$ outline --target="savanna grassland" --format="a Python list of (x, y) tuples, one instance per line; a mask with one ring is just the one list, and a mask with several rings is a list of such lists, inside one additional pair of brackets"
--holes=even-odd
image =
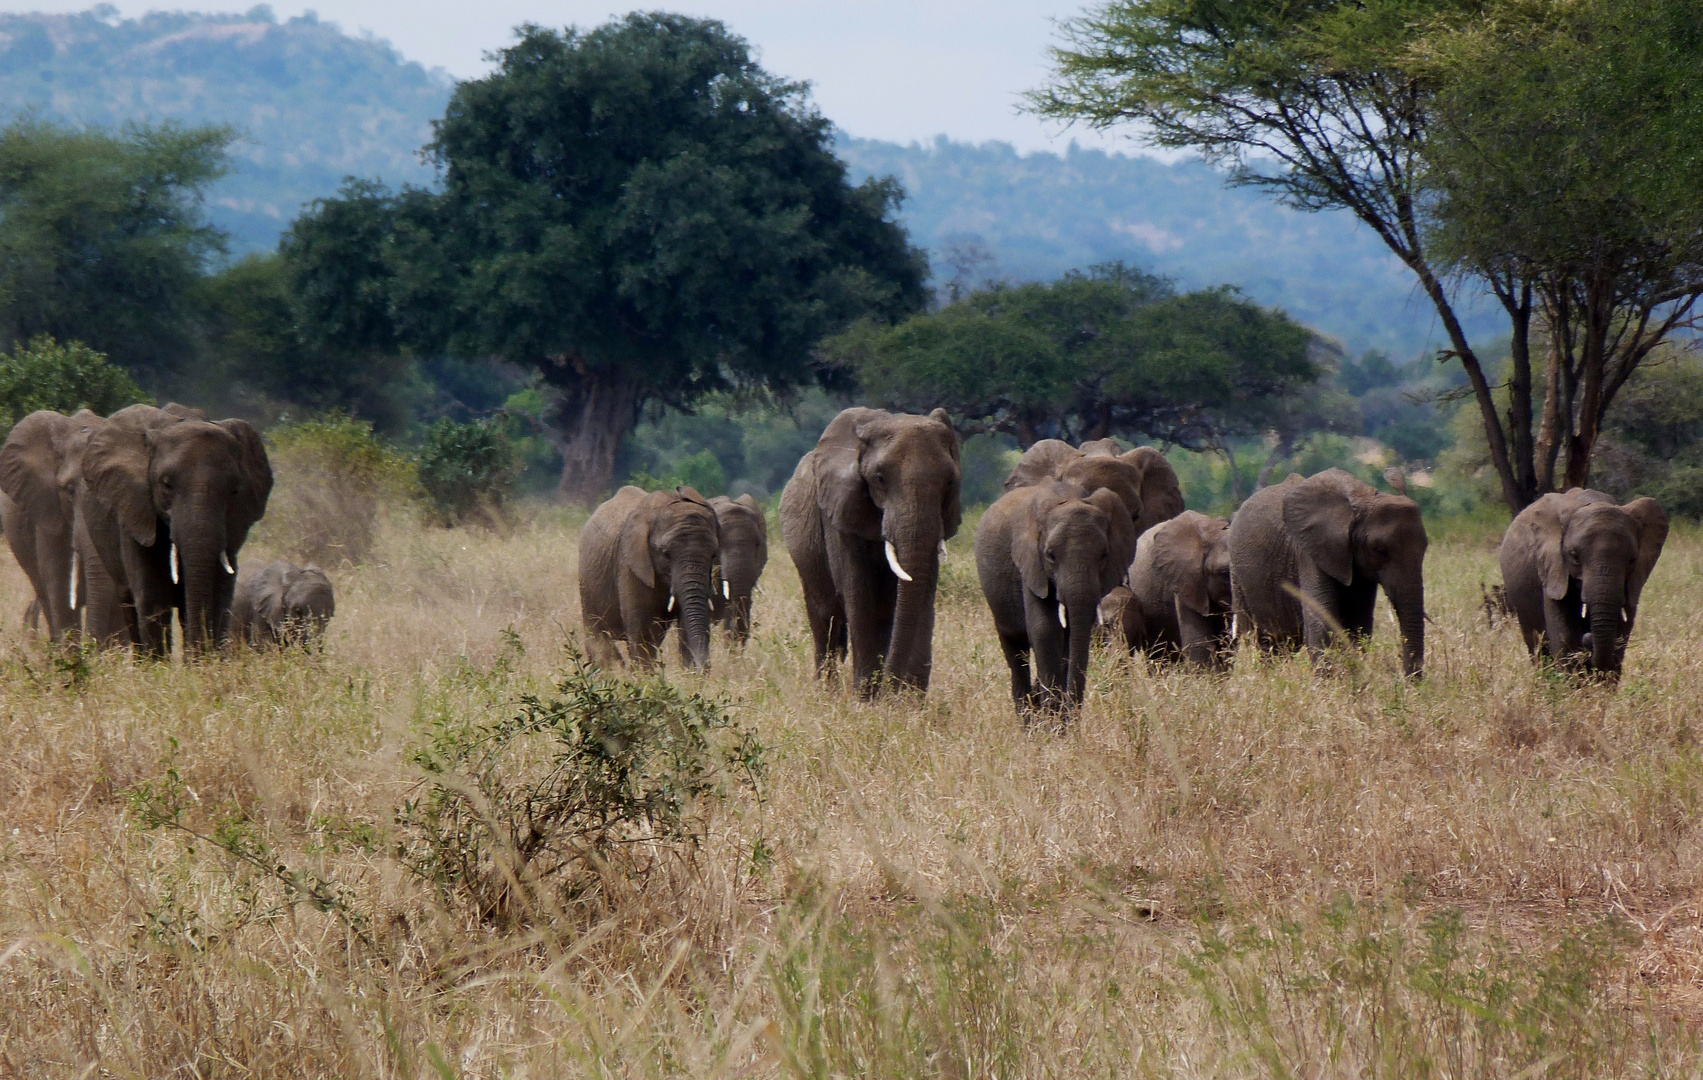
[[(472, 792), (426, 750), (558, 695), (578, 627), (574, 523), (545, 510), (504, 533), (387, 524), (368, 563), (335, 572), (340, 604), (324, 654), (239, 655), (188, 665), (135, 662), (121, 655), (55, 657), (18, 622), (26, 586), (9, 558), (0, 574), (0, 905), (0, 1075), (38, 1077), (479, 1077), (1696, 1076), (1703, 1005), (1703, 763), (1696, 731), (1703, 706), (1703, 535), (1677, 527), (1649, 585), (1622, 686), (1580, 688), (1533, 671), (1512, 627), (1489, 625), (1480, 582), (1495, 581), (1495, 534), (1472, 530), (1435, 535), (1428, 562), (1428, 678), (1403, 684), (1386, 618), (1369, 653), (1317, 676), (1304, 659), (1244, 660), (1226, 677), (1151, 671), (1101, 651), (1081, 718), (1066, 731), (1024, 731), (1011, 712), (1004, 666), (975, 581), (969, 524), (953, 543), (941, 590), (934, 682), (927, 699), (863, 702), (813, 679), (798, 584), (778, 539), (757, 601), (757, 635), (741, 655), (718, 643), (710, 676), (666, 675), (680, 689), (726, 702), (711, 747), (744, 731), (746, 773), (716, 772), (672, 843), (628, 833), (563, 890), (509, 888), (500, 911), (419, 870), (419, 807), (432, 785)], [(474, 818), (506, 812), (473, 791)]]

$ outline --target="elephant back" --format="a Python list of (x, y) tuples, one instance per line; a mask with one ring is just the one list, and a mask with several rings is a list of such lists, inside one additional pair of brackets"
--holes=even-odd
[(1025, 451), (1004, 482), (1005, 491), (1039, 484), (1052, 479), (1057, 479), (1062, 469), (1084, 455), (1064, 441), (1056, 439), (1044, 439), (1038, 441)]

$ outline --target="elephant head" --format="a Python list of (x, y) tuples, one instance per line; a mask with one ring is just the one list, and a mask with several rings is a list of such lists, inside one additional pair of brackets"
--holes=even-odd
[(715, 617), (728, 623), (737, 641), (743, 644), (749, 636), (751, 596), (767, 562), (767, 520), (753, 496), (745, 494), (736, 499), (717, 497), (709, 500), (717, 516), (720, 538), (719, 560), (720, 590), (712, 593)]
[(1153, 548), (1153, 572), (1166, 592), (1182, 607), (1200, 616), (1228, 616), (1231, 608), (1228, 521), (1192, 511), (1185, 511), (1177, 517), (1163, 523), (1143, 537)]
[(1024, 452), (1003, 484), (1006, 492), (1022, 487), (1035, 485), (1057, 478), (1059, 469), (1083, 456), (1081, 452), (1064, 441), (1055, 439), (1043, 439), (1034, 443)]
[(1068, 637), (1066, 693), (1069, 701), (1079, 701), (1084, 691), (1090, 647), (1103, 598), (1123, 582), (1134, 554), (1136, 539), (1133, 523), (1122, 499), (1108, 488), (1089, 493), (1070, 484), (1054, 483), (1030, 502), (1030, 519), (1014, 530), (1011, 555), (1025, 588), (1038, 599), (1054, 601)]
[(1405, 497), (1383, 493), (1341, 469), (1332, 469), (1292, 483), (1283, 498), (1282, 519), (1298, 557), (1341, 586), (1381, 585), (1394, 611), (1402, 635), (1404, 673), (1412, 677), (1422, 672), (1424, 652), (1424, 605), (1423, 564), (1428, 542), (1418, 504)]
[(258, 431), (245, 420), (233, 419), (215, 423), (193, 417), (197, 410), (132, 406), (117, 413), (91, 435), (83, 459), (83, 479), (92, 500), (115, 520), (124, 541), (134, 546), (125, 571), (131, 593), (149, 613), (170, 609), (159, 600), (169, 596), (182, 611), (186, 649), (196, 652), (224, 637), (234, 590), (238, 555), (251, 527), (262, 517), (274, 479)]
[(1088, 487), (1108, 486), (1122, 494), (1134, 517), (1138, 535), (1184, 511), (1184, 503), (1176, 473), (1161, 453), (1152, 447), (1139, 447), (1120, 454), (1117, 441), (1111, 439), (1093, 440), (1077, 449), (1060, 440), (1048, 439), (1035, 442), (1022, 456), (1004, 483), (1007, 491), (1056, 479)]
[(624, 521), (618, 549), (624, 569), (648, 589), (667, 588), (667, 614), (681, 626), (683, 658), (692, 670), (706, 670), (709, 662), (712, 609), (712, 580), (720, 545), (717, 515), (706, 499), (688, 485), (673, 490), (650, 492)]
[(310, 644), (321, 639), (327, 624), (335, 613), (335, 596), (332, 584), (327, 576), (318, 566), (290, 567), (282, 577), (282, 595), (275, 613), (281, 640), (295, 644)]
[(896, 602), (884, 669), (890, 680), (926, 688), (932, 660), (933, 609), (943, 543), (956, 534), (961, 523), (959, 443), (945, 410), (937, 408), (926, 417), (866, 409), (848, 409), (835, 418), (818, 442), (817, 501), (827, 525), (837, 531), (883, 545), (888, 567), (896, 580)]
[(1597, 672), (1616, 674), (1621, 670), (1626, 646), (1644, 586), (1662, 550), (1668, 531), (1668, 515), (1654, 499), (1640, 498), (1621, 507), (1606, 493), (1575, 488), (1564, 494), (1548, 494), (1521, 515), (1535, 535), (1535, 560), (1545, 598), (1557, 603), (1573, 629), (1585, 629), (1579, 643), (1590, 652), (1590, 667)]

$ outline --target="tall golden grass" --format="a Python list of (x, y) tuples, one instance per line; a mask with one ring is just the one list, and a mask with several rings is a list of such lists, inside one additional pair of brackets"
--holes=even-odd
[[(771, 561), (756, 602), (757, 633), (742, 654), (719, 644), (708, 676), (667, 673), (677, 685), (720, 698), (768, 747), (761, 786), (712, 805), (701, 849), (621, 891), (593, 917), (566, 911), (496, 927), (446, 903), (393, 856), (397, 813), (424, 779), (413, 755), (435, 719), (504, 715), (524, 693), (547, 692), (578, 633), (574, 520), (543, 510), (504, 532), (381, 527), (369, 563), (337, 571), (338, 611), (323, 655), (240, 654), (190, 665), (54, 656), (20, 626), (25, 579), (6, 561), (0, 657), (0, 1075), (36, 1077), (483, 1077), (1696, 1076), (1702, 1061), (1692, 1025), (1703, 1015), (1703, 766), (1696, 729), (1703, 714), (1703, 537), (1678, 527), (1651, 581), (1619, 690), (1577, 685), (1533, 671), (1511, 625), (1489, 626), (1479, 584), (1496, 581), (1493, 534), (1441, 536), (1428, 556), (1429, 677), (1404, 684), (1385, 617), (1370, 651), (1317, 676), (1304, 658), (1242, 658), (1225, 677), (1155, 670), (1100, 652), (1081, 717), (1064, 732), (1022, 729), (974, 575), (969, 526), (953, 543), (942, 582), (934, 680), (926, 699), (864, 702), (814, 678), (797, 580), (783, 552)], [(138, 807), (169, 785), (181, 793), (183, 828), (153, 827)]]

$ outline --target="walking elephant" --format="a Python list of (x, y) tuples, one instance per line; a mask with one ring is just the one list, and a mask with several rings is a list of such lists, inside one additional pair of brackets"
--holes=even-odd
[(1383, 493), (1341, 469), (1329, 469), (1308, 479), (1292, 474), (1285, 482), (1256, 491), (1235, 513), (1228, 534), (1234, 615), (1241, 633), (1253, 632), (1263, 648), (1294, 647), (1304, 642), (1315, 655), (1330, 642), (1334, 624), (1358, 639), (1371, 636), (1377, 588), (1383, 586), (1403, 635), (1403, 673), (1416, 677), (1422, 674), (1424, 654), (1423, 561), (1428, 542), (1418, 505), (1406, 497)]
[(73, 543), (74, 505), (71, 485), (90, 431), (104, 421), (86, 409), (70, 417), (47, 409), (29, 413), (13, 427), (0, 450), (0, 515), (8, 543), (31, 584), (35, 599), (31, 611), (45, 618), (51, 640), (58, 642), (78, 629), (78, 602), (83, 592), (82, 567)]
[(726, 626), (736, 644), (743, 646), (750, 636), (753, 593), (767, 562), (767, 519), (751, 494), (745, 494), (736, 499), (719, 496), (709, 500), (717, 518), (720, 538), (718, 573), (719, 581), (712, 591), (712, 610), (715, 621)]
[(1119, 625), (1130, 652), (1139, 651), (1156, 660), (1183, 659), (1202, 666), (1222, 667), (1228, 659), (1232, 623), (1228, 521), (1187, 510), (1174, 519), (1163, 522), (1141, 536), (1129, 574), (1130, 597), (1120, 613)]
[(1668, 531), (1668, 515), (1654, 499), (1640, 498), (1622, 506), (1604, 492), (1575, 488), (1565, 493), (1549, 493), (1522, 510), (1506, 531), (1498, 552), (1506, 597), (1535, 661), (1545, 653), (1565, 667), (1614, 678), (1620, 674), (1642, 591), (1662, 551)]
[(1102, 599), (1123, 581), (1136, 547), (1134, 524), (1121, 498), (1104, 488), (1089, 493), (1080, 486), (1055, 481), (1012, 490), (986, 510), (975, 533), (978, 574), (1011, 675), (1013, 701), (1026, 720), (1040, 709), (1073, 709), (1083, 698), (1091, 643)]
[(335, 591), (327, 575), (317, 566), (302, 567), (285, 560), (277, 560), (256, 568), (245, 569), (239, 577), (232, 606), (231, 631), (234, 641), (257, 647), (283, 645), (313, 648), (322, 642), (326, 626), (335, 613)]
[(961, 520), (959, 442), (945, 411), (937, 408), (927, 417), (852, 407), (831, 420), (814, 450), (804, 455), (783, 492), (780, 509), (783, 539), (799, 573), (814, 641), (818, 675), (832, 658), (843, 658), (849, 648), (855, 685), (864, 696), (875, 694), (881, 678), (926, 691), (931, 669), (935, 595), (944, 541), (957, 533)]
[(596, 509), (581, 533), (579, 552), (579, 590), (593, 660), (608, 667), (620, 660), (615, 642), (626, 641), (629, 660), (642, 670), (652, 670), (660, 663), (659, 649), (670, 625), (679, 624), (682, 661), (693, 671), (709, 669), (712, 577), (719, 550), (719, 526), (714, 508), (694, 489), (684, 485), (669, 491), (649, 492), (627, 485)]
[(142, 649), (155, 657), (169, 654), (172, 613), (180, 613), (185, 654), (195, 655), (226, 639), (240, 552), (250, 529), (263, 515), (274, 479), (258, 431), (244, 419), (208, 422), (198, 410), (133, 405), (114, 414), (88, 437), (76, 505), (80, 532), (105, 571), (125, 618)]
[(1004, 483), (1007, 491), (1056, 479), (1088, 488), (1109, 487), (1125, 498), (1139, 535), (1184, 511), (1184, 501), (1175, 471), (1159, 451), (1151, 447), (1140, 447), (1118, 454), (1116, 441), (1108, 439), (1084, 443), (1082, 449), (1073, 448), (1059, 439), (1039, 440), (1025, 452)]

